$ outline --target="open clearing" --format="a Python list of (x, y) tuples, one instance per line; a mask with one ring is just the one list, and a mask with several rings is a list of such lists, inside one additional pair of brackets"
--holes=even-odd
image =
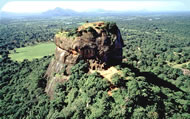
[(114, 74), (120, 74), (118, 75), (122, 76), (122, 71), (117, 69), (116, 68), (112, 66), (113, 67), (108, 68), (107, 70), (90, 70), (90, 73), (94, 73), (96, 71), (99, 73), (100, 73), (100, 75), (107, 79), (110, 83), (111, 81), (111, 79)]
[(114, 74), (119, 73), (121, 73), (114, 67), (110, 67), (109, 69), (105, 70), (90, 70), (90, 73), (94, 73), (96, 71), (110, 82), (111, 82), (111, 78)]
[(48, 42), (44, 43), (41, 43), (33, 46), (29, 46), (21, 48), (14, 49), (16, 50), (16, 52), (12, 51), (11, 50), (11, 54), (9, 55), (12, 60), (21, 62), (22, 61), (25, 59), (27, 59), (31, 61), (32, 60), (36, 58), (41, 58), (45, 56), (53, 54), (55, 51), (55, 47), (56, 47), (54, 43), (52, 42)]
[(173, 68), (178, 68), (178, 69), (182, 68), (183, 65), (188, 65), (190, 62), (190, 61), (180, 64), (172, 63), (167, 61), (168, 65), (172, 67)]

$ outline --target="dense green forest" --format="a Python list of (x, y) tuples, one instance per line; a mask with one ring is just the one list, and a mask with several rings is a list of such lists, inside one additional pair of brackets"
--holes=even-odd
[[(0, 114), (0, 119), (37, 119), (84, 118), (96, 119), (97, 118), (110, 118), (123, 119), (130, 118), (139, 119), (143, 118), (158, 119), (190, 119), (190, 74), (184, 72), (184, 70), (190, 71), (190, 15), (185, 15), (161, 15), (129, 16), (89, 17), (61, 17), (49, 18), (1, 19), (0, 26)], [(40, 59), (34, 59), (30, 61), (27, 59), (21, 62), (14, 61), (9, 56), (11, 51), (13, 51), (17, 48), (30, 46), (45, 42), (51, 41), (56, 33), (61, 30), (76, 27), (87, 21), (115, 21), (121, 31), (125, 46), (123, 49), (123, 63), (115, 67), (122, 73), (112, 75), (112, 87), (109, 81), (104, 78), (97, 72), (90, 74), (88, 73), (88, 65), (81, 61), (72, 68), (70, 79), (61, 84), (57, 85), (54, 95), (54, 98), (50, 100), (44, 91), (45, 90), (46, 82), (44, 75), (51, 60), (54, 55), (45, 56)], [(107, 93), (111, 90), (111, 95)]]

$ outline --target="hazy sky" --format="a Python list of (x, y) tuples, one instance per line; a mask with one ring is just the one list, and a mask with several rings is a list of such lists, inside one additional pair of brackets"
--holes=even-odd
[(115, 0), (107, 1), (109, 0), (101, 1), (100, 0), (94, 1), (87, 0), (83, 1), (76, 1), (78, 0), (72, 1), (65, 1), (67, 0), (59, 1), (61, 0), (55, 1), (56, 0), (52, 1), (29, 1), (25, 0), (15, 1), (16, 0), (8, 2), (7, 3), (0, 7), (1, 9), (1, 11), (13, 12), (22, 13), (35, 13), (47, 11), (49, 9), (53, 9), (57, 7), (66, 8), (66, 9), (70, 9), (81, 12), (84, 11), (99, 9), (109, 10), (118, 11), (134, 11), (138, 10), (149, 11), (190, 11), (190, 4), (189, 0), (147, 0), (139, 0), (135, 1), (133, 0), (129, 0), (113, 1)]

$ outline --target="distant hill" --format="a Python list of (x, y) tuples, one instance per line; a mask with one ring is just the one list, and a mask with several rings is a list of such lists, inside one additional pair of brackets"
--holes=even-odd
[(20, 17), (29, 17), (33, 16), (31, 17), (35, 16), (46, 17), (61, 16), (75, 16), (79, 15), (77, 16), (81, 15), (77, 12), (70, 9), (54, 8), (56, 9), (45, 11), (47, 12), (37, 13), (20, 13), (4, 12), (0, 12), (0, 18), (5, 18)]
[(59, 8), (58, 7), (52, 10), (49, 10), (45, 12), (44, 12), (40, 15), (45, 16), (74, 16), (79, 14), (79, 13), (73, 10), (69, 9), (65, 9)]
[(17, 18), (28, 17), (47, 17), (64, 16), (125, 16), (142, 15), (151, 15), (158, 14), (158, 13), (163, 15), (164, 14), (180, 15), (183, 14), (189, 14), (189, 12), (153, 12), (145, 10), (133, 11), (115, 11), (100, 9), (93, 9), (86, 11), (82, 12), (78, 12), (70, 9), (66, 9), (57, 7), (57, 8), (40, 13), (21, 13), (5, 12), (0, 12), (0, 18), (12, 18), (19, 17)]
[[(125, 15), (126, 13), (128, 14), (132, 14), (125, 11), (113, 11), (101, 9), (94, 9), (82, 12), (78, 12), (70, 9), (65, 9), (57, 7), (57, 8), (50, 10), (47, 11), (42, 13), (41, 15), (44, 16), (49, 16), (47, 17), (52, 16), (102, 16), (115, 15), (113, 16), (118, 15)], [(132, 13), (134, 13), (133, 11)]]

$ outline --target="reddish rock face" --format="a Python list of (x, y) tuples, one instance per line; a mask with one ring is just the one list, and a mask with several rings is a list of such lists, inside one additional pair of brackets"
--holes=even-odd
[[(106, 22), (95, 22), (93, 23), (87, 23), (81, 26), (74, 30), (60, 32), (56, 34), (54, 39), (56, 46), (55, 59), (51, 61), (51, 62), (46, 73), (46, 77), (47, 76), (49, 80), (48, 82), (52, 82), (50, 80), (54, 79), (54, 74), (61, 72), (61, 70), (65, 69), (66, 71), (66, 75), (70, 75), (70, 69), (81, 60), (83, 60), (87, 62), (92, 69), (96, 70), (100, 70), (116, 63), (121, 63), (122, 59), (122, 53), (123, 41), (121, 36), (120, 31), (116, 25), (117, 24)], [(47, 89), (49, 89), (48, 84), (46, 88)]]

